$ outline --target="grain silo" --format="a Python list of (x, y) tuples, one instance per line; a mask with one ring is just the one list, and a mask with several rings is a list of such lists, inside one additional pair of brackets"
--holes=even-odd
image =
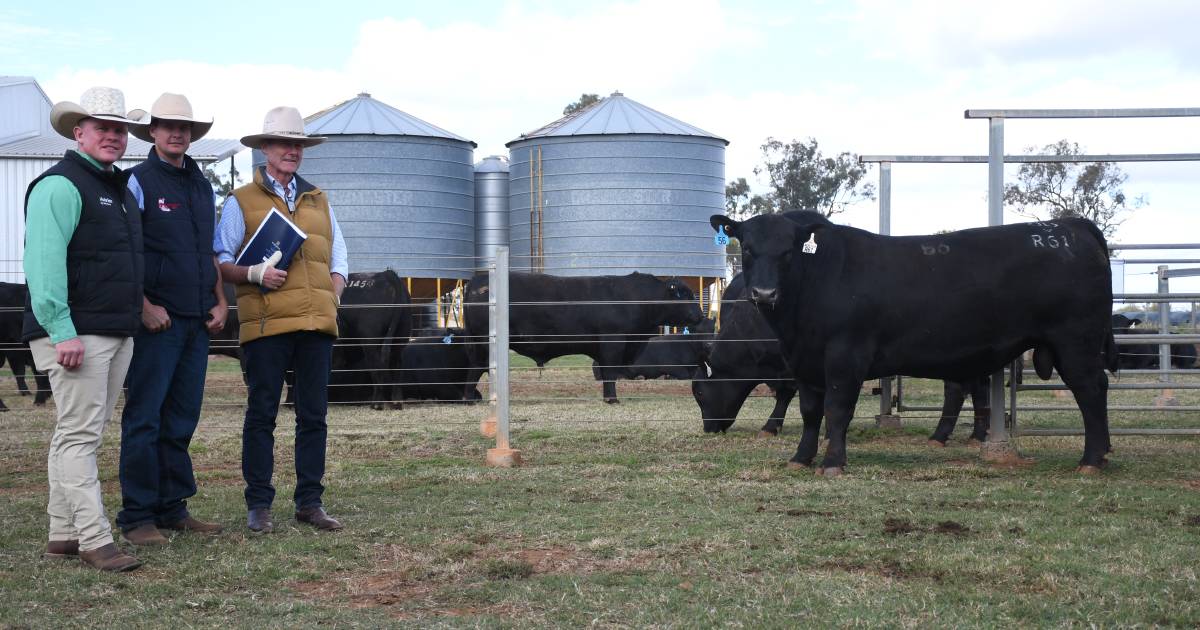
[(584, 109), (510, 141), (510, 242), (514, 268), (571, 276), (621, 274), (637, 271), (663, 276), (690, 278), (694, 290), (725, 274), (724, 248), (715, 245), (708, 217), (724, 212), (725, 158), (726, 140), (633, 101), (618, 92)]
[[(407, 279), (414, 301), (438, 301), (474, 272), (474, 199), (473, 150), (476, 144), (363, 94), (305, 118), (307, 134), (327, 137), (325, 143), (306, 149), (299, 175), (326, 191), (346, 242), (351, 272), (392, 270)], [(255, 151), (256, 165), (264, 158)]]
[(477, 268), (483, 270), (494, 256), (497, 247), (509, 245), (509, 165), (506, 157), (500, 156), (490, 156), (475, 164), (475, 251)]

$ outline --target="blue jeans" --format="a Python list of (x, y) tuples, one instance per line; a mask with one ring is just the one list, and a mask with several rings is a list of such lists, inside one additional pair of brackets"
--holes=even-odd
[(245, 498), (248, 509), (270, 508), (276, 492), (272, 484), (274, 438), (273, 434), (286, 370), (292, 370), (296, 376), (294, 385), (296, 420), (295, 454), (296, 487), (294, 499), (297, 509), (321, 506), (327, 435), (326, 417), (333, 337), (322, 333), (302, 331), (259, 338), (242, 346), (248, 394), (242, 445), (242, 472), (246, 483)]
[(117, 516), (117, 525), (126, 531), (148, 523), (167, 525), (188, 517), (186, 499), (195, 495), (197, 489), (188, 448), (199, 420), (207, 367), (209, 336), (202, 318), (172, 316), (170, 328), (153, 334), (143, 327), (134, 338), (133, 354), (127, 377), (128, 390), (122, 416), (120, 464), (119, 471), (123, 508)]

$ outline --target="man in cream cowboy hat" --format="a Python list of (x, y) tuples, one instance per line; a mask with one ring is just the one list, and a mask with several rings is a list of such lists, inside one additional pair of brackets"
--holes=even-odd
[[(249, 529), (263, 534), (274, 529), (270, 511), (275, 491), (272, 485), (274, 429), (285, 371), (294, 370), (296, 415), (295, 464), (297, 483), (294, 498), (297, 520), (323, 530), (341, 530), (342, 524), (326, 514), (322, 506), (327, 431), (326, 418), (332, 344), (337, 336), (337, 306), (349, 271), (342, 234), (323, 191), (296, 175), (306, 148), (322, 143), (324, 138), (307, 136), (298, 109), (278, 106), (266, 113), (262, 133), (242, 137), (242, 144), (262, 151), (267, 165), (255, 170), (253, 182), (237, 189), (225, 200), (214, 246), (225, 281), (237, 284), (240, 336), (248, 394), (243, 433), (242, 463)], [(285, 212), (308, 237), (286, 271), (273, 268), (278, 256), (251, 266), (234, 265), (235, 258), (272, 208)]]
[(143, 271), (141, 221), (126, 185), (126, 175), (113, 165), (126, 151), (128, 129), (142, 124), (126, 117), (123, 94), (114, 88), (94, 87), (84, 92), (79, 103), (59, 102), (50, 111), (51, 125), (60, 135), (76, 141), (78, 147), (32, 182), (26, 194), (26, 225), (24, 266), (29, 292), (24, 314), (23, 339), (29, 343), (38, 368), (48, 373), (58, 415), (48, 454), (50, 536), (45, 558), (81, 559), (86, 564), (105, 571), (125, 571), (141, 566), (139, 561), (116, 547), (102, 502), (96, 455), (104, 426), (111, 417), (127, 371), (141, 317)]
[(141, 325), (136, 335), (121, 426), (120, 476), (123, 508), (116, 518), (126, 540), (134, 545), (164, 545), (169, 541), (159, 529), (216, 534), (222, 526), (196, 519), (189, 513), (186, 500), (196, 494), (196, 483), (188, 448), (199, 421), (206, 374), (210, 334), (220, 331), (226, 322), (227, 306), (212, 246), (216, 216), (212, 186), (194, 160), (186, 154), (190, 144), (208, 132), (213, 122), (195, 119), (189, 100), (181, 94), (164, 93), (155, 101), (149, 113), (138, 110), (129, 114), (148, 125), (131, 129), (131, 134), (154, 145), (144, 162), (132, 168), (128, 184), (141, 212), (145, 265)]

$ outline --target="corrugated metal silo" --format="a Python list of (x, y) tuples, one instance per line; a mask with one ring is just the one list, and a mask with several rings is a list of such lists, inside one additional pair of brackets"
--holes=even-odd
[(708, 217), (724, 212), (725, 140), (624, 97), (618, 92), (583, 110), (574, 113), (508, 143), (510, 151), (510, 239), (513, 267), (569, 276), (624, 274), (637, 270), (655, 275), (703, 278), (724, 277), (724, 248), (715, 245)]
[[(326, 191), (346, 241), (351, 272), (391, 270), (411, 280), (414, 297), (434, 297), (434, 286), (441, 286), (439, 294), (453, 289), (454, 281), (472, 277), (475, 252), (473, 151), (475, 143), (412, 116), (363, 94), (305, 118), (307, 134), (328, 137), (325, 143), (306, 149), (300, 175)], [(255, 152), (256, 165), (264, 160), (259, 152)], [(445, 286), (433, 280), (450, 280)]]
[(509, 245), (509, 166), (507, 158), (500, 156), (489, 156), (475, 165), (475, 246), (477, 268), (483, 270), (495, 255), (496, 247)]

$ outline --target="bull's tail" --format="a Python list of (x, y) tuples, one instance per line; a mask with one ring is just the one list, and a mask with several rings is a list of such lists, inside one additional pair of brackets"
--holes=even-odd
[(1114, 336), (1110, 328), (1106, 337), (1105, 346), (1103, 353), (1105, 358), (1105, 366), (1111, 374), (1117, 374), (1119, 367), (1119, 351)]

